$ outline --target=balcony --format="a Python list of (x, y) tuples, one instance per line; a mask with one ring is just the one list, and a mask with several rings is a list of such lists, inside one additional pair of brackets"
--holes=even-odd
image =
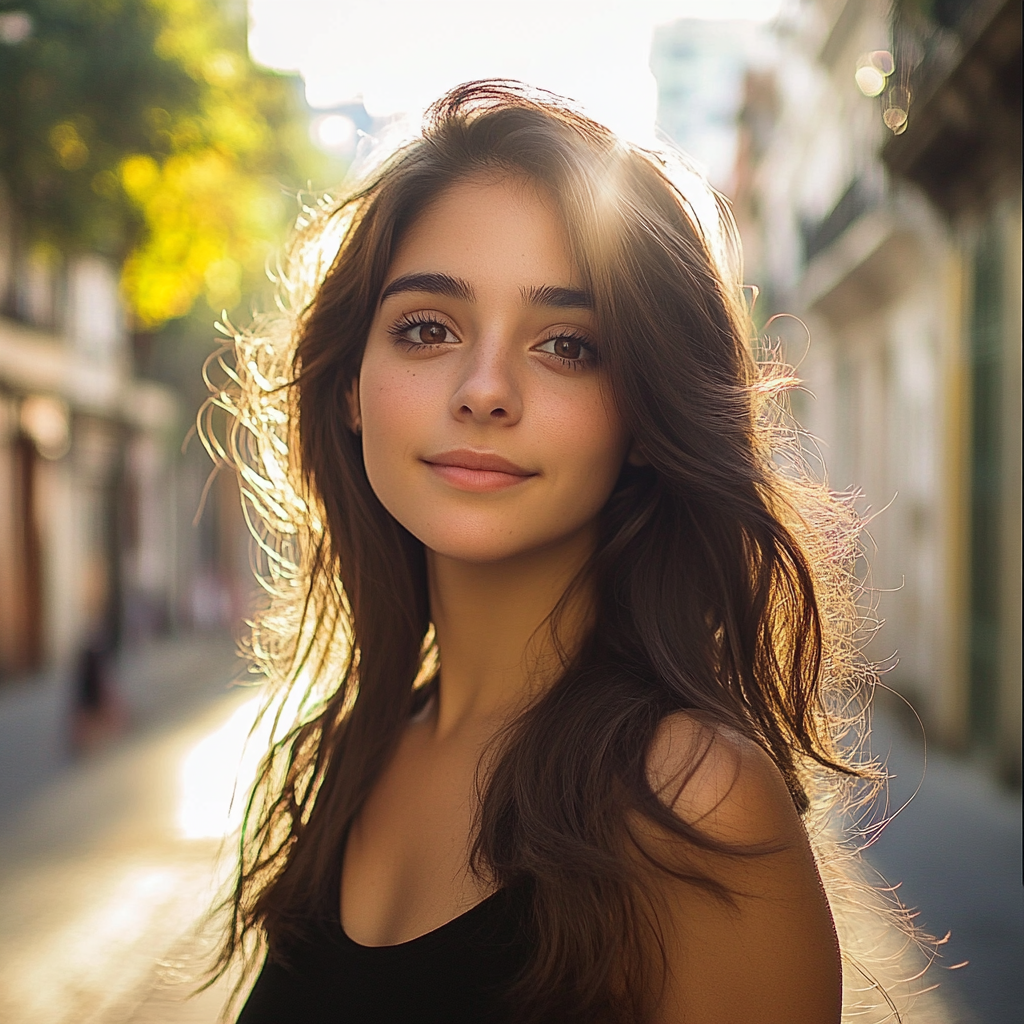
[(988, 205), (995, 197), (1020, 188), (1021, 115), (1021, 36), (1022, 12), (1020, 0), (979, 0), (971, 4), (948, 0), (936, 5), (931, 18), (917, 17), (905, 22), (897, 21), (896, 31), (909, 34), (925, 55), (911, 77), (913, 99), (906, 132), (888, 139), (881, 154), (890, 171), (919, 185), (939, 208), (952, 218)]

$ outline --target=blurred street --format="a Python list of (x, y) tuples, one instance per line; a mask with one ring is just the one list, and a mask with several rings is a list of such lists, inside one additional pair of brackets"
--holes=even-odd
[[(6, 784), (0, 840), (0, 1019), (7, 1024), (109, 1024), (130, 1021), (214, 1022), (224, 998), (224, 986), (186, 1003), (197, 944), (192, 927), (210, 903), (220, 877), (216, 865), (235, 773), (251, 714), (252, 691), (227, 688), (239, 668), (230, 638), (217, 635), (161, 644), (133, 657), (125, 685), (163, 694), (160, 707), (139, 716), (134, 731), (80, 762), (66, 762), (20, 800)], [(46, 731), (54, 709), (20, 709), (21, 714), (0, 713), (0, 746), (7, 769), (12, 752), (20, 752), (31, 770), (33, 749), (49, 752), (58, 741)], [(3, 694), (6, 705), (19, 695)]]
[[(253, 692), (225, 687), (238, 669), (224, 637), (198, 643), (166, 643), (134, 662), (137, 683), (151, 682), (180, 658), (183, 709), (159, 726), (151, 724), (80, 765), (59, 771), (23, 802), (5, 807), (0, 851), (0, 1021), (15, 1024), (214, 1024), (228, 991), (225, 984), (188, 1001), (197, 953), (205, 947), (192, 926), (209, 904), (225, 862), (216, 865), (233, 779), (252, 712)], [(958, 1024), (1011, 1024), (1022, 1001), (1019, 965), (1023, 951), (1020, 803), (974, 765), (931, 752), (922, 789), (870, 850), (870, 861), (893, 883), (901, 882), (902, 899), (921, 911), (921, 923), (935, 934), (953, 933), (940, 962), (947, 967), (969, 959), (969, 966), (950, 972), (935, 968), (932, 978)], [(876, 717), (872, 746), (895, 774), (890, 789), (891, 807), (899, 807), (922, 780), (922, 748), (881, 711)], [(5, 731), (2, 749), (13, 749)]]
[[(910, 800), (868, 852), (868, 861), (894, 886), (906, 906), (921, 911), (917, 923), (937, 938), (952, 933), (931, 976), (957, 1024), (1017, 1024), (1024, 1006), (1024, 984), (1019, 967), (1024, 960), (1024, 889), (1022, 885), (1022, 815), (1020, 793), (1001, 787), (982, 767), (930, 748), (926, 756), (919, 736), (885, 713), (876, 713), (871, 742), (872, 753), (886, 761), (890, 775), (889, 806), (893, 812)], [(967, 966), (949, 972), (945, 969), (966, 962)]]

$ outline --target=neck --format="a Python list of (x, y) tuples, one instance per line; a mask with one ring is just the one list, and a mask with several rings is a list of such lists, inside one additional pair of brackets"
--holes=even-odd
[[(427, 550), (431, 612), (441, 659), (441, 676), (436, 724), (440, 736), (505, 717), (555, 681), (562, 667), (549, 626), (549, 616), (595, 547), (596, 529), (589, 527), (554, 547), (487, 564), (465, 562)], [(559, 641), (571, 653), (591, 613), (592, 593), (585, 585), (571, 595), (559, 620)]]

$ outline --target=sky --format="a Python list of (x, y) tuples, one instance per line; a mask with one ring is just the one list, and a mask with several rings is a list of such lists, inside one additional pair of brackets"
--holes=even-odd
[[(416, 116), (449, 87), (476, 78), (513, 77), (574, 98), (593, 116), (638, 143), (652, 142), (657, 101), (656, 86), (648, 65), (653, 26), (682, 18), (772, 20), (786, 0), (505, 0), (250, 0), (250, 52), (257, 62), (279, 70), (296, 71), (304, 77), (309, 105), (325, 110), (361, 100), (371, 117)], [(351, 129), (342, 117), (326, 115), (315, 124), (321, 144), (347, 146)]]

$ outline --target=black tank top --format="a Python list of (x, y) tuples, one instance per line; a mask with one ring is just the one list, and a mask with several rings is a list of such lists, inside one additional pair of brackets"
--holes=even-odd
[(510, 1024), (515, 1019), (504, 993), (526, 964), (530, 949), (525, 925), (529, 891), (523, 885), (502, 889), (460, 916), (418, 938), (392, 946), (367, 947), (352, 941), (343, 930), (336, 910), (312, 932), (309, 940), (289, 950), (286, 958), (277, 958), (271, 951), (239, 1017), (238, 1024)]

